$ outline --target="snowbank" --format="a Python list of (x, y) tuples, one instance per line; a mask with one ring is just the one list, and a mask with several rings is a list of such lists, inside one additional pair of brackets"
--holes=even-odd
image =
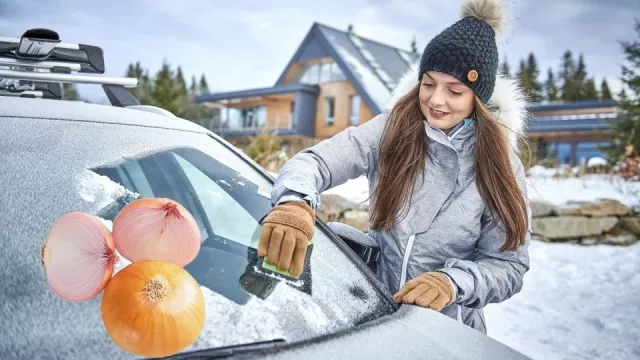
[(594, 158), (590, 158), (587, 163), (587, 167), (591, 167), (606, 166), (608, 165), (608, 161), (603, 158), (599, 157), (592, 157)]
[(617, 200), (630, 207), (640, 205), (640, 182), (626, 182), (616, 177), (612, 177), (607, 175), (586, 175), (580, 178), (556, 179), (545, 177), (530, 176), (527, 180), (528, 199), (532, 201), (545, 201), (555, 205), (562, 205), (570, 201), (594, 201), (598, 199), (612, 199)]
[(551, 244), (534, 241), (530, 247), (531, 269), (525, 276), (523, 288), (521, 292), (503, 303), (487, 305), (485, 312), (489, 336), (535, 359), (631, 359), (640, 357), (640, 268), (640, 243), (629, 247), (620, 247), (600, 245), (587, 247), (568, 244)]

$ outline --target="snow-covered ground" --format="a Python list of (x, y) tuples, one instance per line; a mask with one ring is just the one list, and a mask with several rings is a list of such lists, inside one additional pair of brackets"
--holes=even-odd
[[(601, 245), (585, 247), (573, 244), (552, 244), (535, 241), (530, 246), (531, 269), (526, 275), (522, 291), (512, 298), (500, 304), (491, 304), (486, 309), (486, 319), (490, 336), (535, 359), (640, 359), (640, 243), (630, 247), (618, 247)], [(527, 180), (529, 200), (544, 200), (558, 205), (570, 200), (588, 201), (600, 198), (613, 198), (632, 206), (638, 204), (640, 184), (615, 181), (608, 177), (595, 175), (561, 180), (551, 178), (549, 172), (535, 171)], [(342, 196), (355, 202), (365, 202), (368, 196), (368, 186), (366, 178), (358, 178), (325, 192)]]
[(535, 359), (640, 359), (640, 243), (627, 248), (602, 245), (586, 247), (572, 244), (552, 244), (535, 241), (530, 246), (531, 269), (525, 276), (522, 292), (502, 303), (488, 305), (485, 310), (489, 336)]

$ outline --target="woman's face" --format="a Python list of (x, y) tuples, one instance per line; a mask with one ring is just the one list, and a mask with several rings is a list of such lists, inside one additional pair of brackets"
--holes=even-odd
[(472, 114), (474, 107), (474, 93), (470, 88), (460, 82), (455, 78), (449, 75), (439, 72), (431, 71), (423, 74), (419, 92), (419, 101), (421, 110), (431, 127), (440, 129), (447, 132), (460, 122)]

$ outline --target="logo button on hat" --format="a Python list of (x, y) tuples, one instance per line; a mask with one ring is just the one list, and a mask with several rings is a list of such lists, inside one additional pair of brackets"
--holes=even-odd
[(478, 77), (479, 76), (477, 71), (475, 70), (470, 70), (467, 75), (468, 82), (469, 81), (473, 83), (473, 82), (477, 81)]

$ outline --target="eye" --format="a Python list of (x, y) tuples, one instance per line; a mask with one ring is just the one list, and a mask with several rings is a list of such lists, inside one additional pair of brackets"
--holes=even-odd
[(435, 85), (433, 84), (427, 83), (423, 83), (424, 86), (428, 87), (432, 87)]
[(456, 96), (459, 96), (463, 94), (462, 92), (458, 92), (456, 91), (450, 90), (451, 93)]

